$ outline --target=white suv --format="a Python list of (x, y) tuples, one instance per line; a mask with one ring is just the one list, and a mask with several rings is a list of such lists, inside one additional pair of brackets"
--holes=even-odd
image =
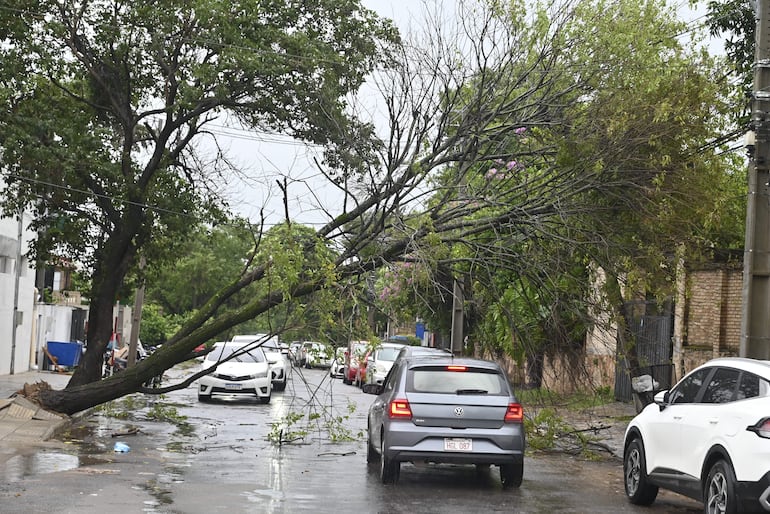
[(624, 478), (626, 495), (632, 504), (649, 505), (654, 501), (660, 487), (688, 496), (704, 503), (705, 513), (770, 512), (770, 362), (743, 358), (720, 358), (712, 360), (690, 372), (671, 390), (657, 393), (653, 404), (649, 405), (630, 422), (626, 430), (624, 448)]

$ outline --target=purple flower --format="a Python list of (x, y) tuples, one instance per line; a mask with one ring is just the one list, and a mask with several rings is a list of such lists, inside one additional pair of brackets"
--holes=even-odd
[(514, 128), (514, 133), (518, 135), (520, 135), (526, 132), (527, 128), (525, 127), (519, 127), (515, 129)]
[(509, 171), (511, 170), (518, 166), (518, 164), (515, 160), (511, 160), (513, 161), (509, 161), (506, 165), (506, 167)]

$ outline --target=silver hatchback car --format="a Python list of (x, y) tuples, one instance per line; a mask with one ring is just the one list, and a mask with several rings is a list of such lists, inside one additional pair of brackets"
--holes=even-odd
[(523, 408), (514, 396), (512, 388), (501, 367), (493, 361), (433, 355), (409, 357), (397, 360), (383, 384), (366, 384), (363, 389), (365, 393), (378, 395), (370, 407), (368, 414), (367, 463), (379, 462), (380, 476), (382, 483), (397, 482), (401, 462), (417, 462), (492, 465), (499, 466), (503, 488), (520, 487), (523, 478), (525, 439)]

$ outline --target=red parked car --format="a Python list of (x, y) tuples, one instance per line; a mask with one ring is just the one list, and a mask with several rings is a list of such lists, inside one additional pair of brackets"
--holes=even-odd
[(366, 366), (366, 354), (370, 345), (368, 341), (350, 341), (347, 349), (345, 352), (345, 362), (343, 378), (343, 382), (347, 384), (359, 383), (359, 370), (360, 364), (363, 360), (363, 366)]
[(368, 359), (372, 352), (372, 348), (368, 348), (366, 352), (363, 357), (359, 359), (359, 363), (357, 377), (355, 381), (355, 386), (362, 388), (366, 381), (367, 367)]

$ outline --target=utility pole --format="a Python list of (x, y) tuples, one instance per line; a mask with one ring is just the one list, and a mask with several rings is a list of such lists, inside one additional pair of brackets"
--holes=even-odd
[(135, 293), (135, 299), (132, 317), (132, 322), (129, 343), (129, 349), (127, 366), (130, 367), (136, 364), (137, 351), (144, 299), (145, 286), (144, 273), (146, 262), (144, 255), (142, 255), (139, 262), (140, 276), (140, 282)]
[(13, 311), (11, 346), (11, 352), (9, 374), (14, 376), (15, 370), (15, 359), (17, 340), (17, 329), (22, 321), (22, 311), (19, 310), (19, 299), (22, 258), (23, 217), (24, 213), (23, 207), (19, 207), (18, 216), (17, 245), (17, 249), (14, 272), (14, 288)]
[(462, 354), (464, 340), (463, 336), (464, 314), (464, 297), (463, 290), (457, 278), (453, 280), (453, 296), (452, 319), (451, 342), (451, 351), (456, 355)]
[(760, 359), (770, 359), (770, 0), (756, 0), (756, 40), (751, 125), (752, 132), (747, 139), (747, 149), (749, 153), (748, 186), (742, 300), (741, 338), (739, 356)]

